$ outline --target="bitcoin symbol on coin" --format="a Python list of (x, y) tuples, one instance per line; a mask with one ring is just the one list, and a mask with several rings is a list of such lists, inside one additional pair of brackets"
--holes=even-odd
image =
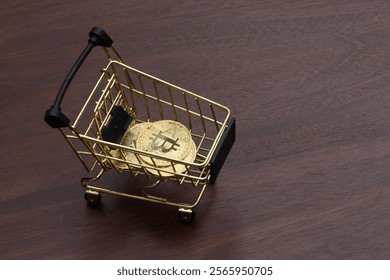
[[(153, 138), (153, 137), (148, 138), (153, 141), (151, 143), (151, 147), (154, 151), (159, 150), (160, 150), (164, 153), (170, 152), (172, 150), (177, 151), (177, 148), (174, 146), (181, 146), (177, 143), (179, 139), (178, 137), (176, 140), (174, 140), (164, 135), (162, 131), (159, 131), (158, 134), (153, 133), (152, 135), (156, 137)], [(169, 142), (170, 146), (168, 146), (167, 148), (166, 143)]]
[[(149, 155), (141, 155), (140, 158), (146, 163), (153, 166), (167, 166), (172, 164), (172, 159), (182, 160), (186, 157), (190, 150), (192, 140), (190, 131), (182, 124), (176, 121), (170, 120), (163, 120), (152, 123), (150, 123), (139, 135), (136, 141), (136, 147), (141, 150), (158, 155), (156, 157)], [(160, 156), (165, 156), (170, 158), (164, 158)]]

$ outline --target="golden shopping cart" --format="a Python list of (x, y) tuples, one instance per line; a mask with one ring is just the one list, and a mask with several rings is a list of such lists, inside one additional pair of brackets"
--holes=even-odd
[[(217, 103), (124, 64), (118, 53), (112, 46), (113, 41), (104, 30), (94, 26), (90, 32), (87, 45), (71, 69), (61, 87), (53, 105), (46, 113), (44, 119), (53, 128), (58, 128), (85, 168), (93, 176), (80, 180), (85, 190), (85, 198), (90, 205), (99, 205), (101, 198), (101, 193), (105, 193), (178, 207), (179, 216), (183, 222), (192, 222), (194, 215), (193, 209), (199, 202), (207, 186), (214, 183), (235, 140), (235, 119), (231, 117), (229, 109)], [(107, 55), (108, 64), (101, 69), (101, 75), (73, 123), (61, 111), (60, 106), (66, 91), (79, 68), (95, 46), (101, 46)], [(118, 190), (101, 186), (98, 181), (104, 173), (114, 169), (117, 173), (130, 172), (133, 176), (143, 175), (147, 182), (140, 193)], [(195, 192), (195, 201), (188, 202), (174, 202), (167, 198), (151, 194), (152, 190), (166, 184), (172, 184), (176, 187), (192, 186), (191, 190)]]

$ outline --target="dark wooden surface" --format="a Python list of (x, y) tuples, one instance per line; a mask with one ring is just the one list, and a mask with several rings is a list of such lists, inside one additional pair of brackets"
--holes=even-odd
[[(0, 65), (1, 115), (0, 259), (390, 259), (390, 1), (138, 1), (44, 1), (2, 1), (0, 12), (1, 46)], [(195, 223), (186, 226), (178, 222), (176, 209), (112, 196), (103, 196), (102, 207), (92, 210), (85, 205), (80, 180), (86, 173), (58, 131), (49, 128), (43, 121), (43, 114), (51, 104), (68, 70), (86, 43), (88, 31), (95, 25), (103, 27), (113, 37), (115, 46), (128, 64), (230, 107), (237, 120), (237, 139), (215, 186), (208, 188), (199, 206)], [(63, 111), (74, 115), (95, 82), (103, 51), (94, 52), (81, 69), (63, 104)], [(109, 182), (125, 189), (139, 179), (111, 175)]]

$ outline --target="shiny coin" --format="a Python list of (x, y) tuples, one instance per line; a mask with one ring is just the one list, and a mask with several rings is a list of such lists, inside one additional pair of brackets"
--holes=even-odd
[[(136, 141), (137, 149), (143, 150), (152, 153), (162, 156), (165, 156), (180, 160), (184, 159), (190, 151), (192, 143), (191, 132), (182, 124), (172, 120), (163, 120), (152, 123), (145, 128), (139, 135)], [(170, 160), (166, 160), (154, 158), (146, 156), (141, 156), (142, 160), (149, 165), (164, 166), (171, 165)]]
[[(139, 135), (144, 129), (150, 125), (150, 123), (146, 122), (142, 123), (139, 123), (132, 126), (128, 129), (122, 139), (121, 144), (121, 145), (126, 146), (132, 148), (136, 148), (136, 140), (139, 136)], [(124, 155), (124, 159), (130, 163), (136, 164), (136, 165), (140, 163), (138, 159), (135, 154), (131, 152), (126, 150), (122, 150), (122, 154), (119, 150), (114, 150), (110, 153), (115, 157), (121, 159), (123, 159), (123, 155)], [(129, 167), (125, 164), (125, 163), (117, 161), (115, 161), (115, 165), (119, 168), (125, 169)]]
[[(174, 174), (180, 174), (186, 171), (188, 167), (184, 164), (179, 163), (175, 163), (174, 162), (173, 167), (171, 163), (169, 166), (159, 167), (158, 168), (159, 170), (148, 168), (147, 169), (148, 172), (154, 175), (165, 177), (171, 177), (176, 175)], [(195, 160), (196, 156), (196, 146), (194, 142), (195, 141), (191, 141), (190, 150), (186, 157), (183, 160), (187, 162), (192, 162)]]

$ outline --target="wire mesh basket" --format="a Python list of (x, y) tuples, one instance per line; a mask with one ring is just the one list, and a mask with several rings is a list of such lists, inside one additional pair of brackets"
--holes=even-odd
[[(112, 40), (102, 29), (95, 27), (89, 33), (88, 44), (70, 71), (61, 87), (53, 106), (45, 113), (45, 120), (51, 127), (59, 129), (87, 171), (95, 176), (82, 178), (82, 185), (85, 189), (85, 198), (90, 205), (100, 204), (101, 193), (105, 193), (173, 206), (178, 208), (181, 220), (185, 222), (192, 222), (194, 214), (193, 209), (199, 202), (207, 186), (214, 183), (235, 140), (235, 119), (230, 116), (230, 110), (220, 104), (124, 64), (118, 53), (112, 46)], [(60, 105), (67, 89), (78, 69), (95, 46), (102, 46), (108, 58), (108, 64), (101, 69), (101, 75), (73, 123), (61, 112)], [(148, 183), (144, 186), (141, 194), (120, 191), (97, 185), (97, 181), (109, 170), (114, 170), (119, 173), (128, 172), (135, 176), (141, 175), (147, 178)], [(194, 201), (187, 203), (171, 201), (167, 198), (150, 194), (150, 190), (163, 185), (170, 182), (178, 186), (187, 185), (197, 192)], [(168, 137), (165, 133), (171, 133)]]

